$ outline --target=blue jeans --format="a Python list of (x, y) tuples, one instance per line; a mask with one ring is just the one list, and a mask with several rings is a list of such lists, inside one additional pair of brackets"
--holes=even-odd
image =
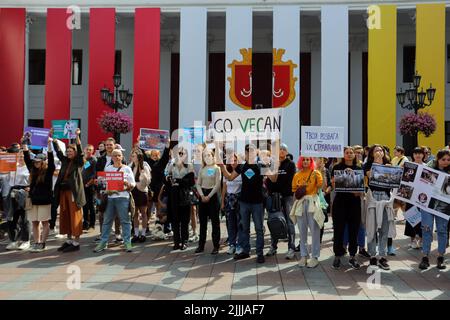
[(241, 218), (239, 222), (238, 233), (238, 244), (242, 249), (244, 253), (250, 254), (250, 217), (251, 215), (255, 226), (256, 236), (256, 255), (263, 255), (264, 240), (263, 223), (264, 213), (263, 208), (263, 204), (261, 203), (254, 204), (240, 201), (240, 216)]
[(113, 223), (117, 214), (119, 218), (122, 228), (122, 234), (124, 243), (130, 243), (131, 231), (131, 221), (129, 213), (129, 198), (120, 197), (118, 198), (109, 198), (106, 209), (104, 214), (101, 238), (101, 243), (108, 243), (109, 237)]
[(226, 218), (227, 224), (228, 242), (229, 246), (234, 246), (236, 247), (238, 243), (237, 239), (238, 237), (238, 227), (240, 219), (239, 207), (237, 204), (233, 207), (228, 206), (228, 198), (231, 197), (227, 194), (225, 198), (226, 205), (225, 206), (226, 214), (227, 220)]
[[(296, 250), (295, 249), (295, 226), (289, 216), (294, 202), (293, 197), (294, 196), (289, 196), (287, 197), (283, 197), (282, 200), (282, 208), (284, 215), (285, 216), (288, 228), (288, 249)], [(278, 241), (278, 239), (275, 239), (271, 238), (271, 244), (272, 248), (277, 249)], [(267, 207), (270, 208), (270, 206)]]
[[(366, 236), (365, 231), (365, 227), (362, 225), (360, 225), (358, 232), (357, 241), (358, 245), (360, 248), (364, 248), (365, 246), (365, 238)], [(349, 242), (348, 237), (348, 226), (346, 223), (344, 234), (344, 245), (345, 249), (347, 247)]]
[(438, 245), (438, 252), (440, 255), (444, 255), (446, 250), (447, 240), (448, 235), (447, 232), (447, 228), (449, 221), (443, 218), (434, 215), (421, 209), (419, 209), (421, 213), (422, 238), (423, 252), (425, 255), (429, 255), (431, 250), (431, 244), (433, 240), (433, 231), (434, 219), (436, 222), (437, 235)]

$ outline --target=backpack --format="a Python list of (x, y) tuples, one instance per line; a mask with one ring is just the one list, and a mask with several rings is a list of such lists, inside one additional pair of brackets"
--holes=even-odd
[(288, 228), (286, 218), (282, 210), (282, 198), (280, 193), (272, 193), (268, 198), (267, 204), (268, 216), (267, 224), (269, 228), (271, 235), (273, 239), (288, 239)]

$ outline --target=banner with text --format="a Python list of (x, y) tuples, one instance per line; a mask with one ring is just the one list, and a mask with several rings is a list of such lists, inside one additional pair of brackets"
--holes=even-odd
[(35, 148), (39, 149), (42, 148), (47, 147), (48, 143), (48, 138), (50, 130), (49, 129), (32, 127), (25, 127), (24, 131), (24, 135), (22, 143), (25, 144), (34, 149)]
[(341, 158), (343, 157), (344, 141), (344, 128), (342, 127), (307, 126), (301, 126), (301, 155), (309, 157), (326, 157)]
[(215, 112), (212, 113), (212, 122), (210, 127), (213, 132), (215, 142), (216, 141), (253, 140), (275, 140), (279, 139), (282, 126), (282, 112), (281, 108), (263, 109), (243, 111), (237, 111)]
[(100, 171), (102, 172), (98, 172), (98, 182), (99, 190), (114, 191), (124, 191), (124, 176), (123, 172), (108, 172)]
[(406, 162), (405, 164), (400, 186), (395, 194), (395, 198), (405, 202), (407, 202), (436, 215), (449, 220), (450, 216), (450, 175), (423, 165), (410, 162)]
[(150, 129), (144, 128), (140, 128), (140, 133), (139, 146), (141, 149), (148, 150), (156, 149), (162, 152), (165, 148), (167, 142), (169, 138), (169, 131), (165, 130)]
[(2, 173), (15, 172), (17, 167), (17, 154), (0, 154), (0, 173)]

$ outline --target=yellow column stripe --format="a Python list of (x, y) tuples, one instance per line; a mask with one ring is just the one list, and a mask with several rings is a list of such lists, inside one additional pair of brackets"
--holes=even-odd
[(435, 98), (431, 106), (421, 110), (434, 115), (437, 125), (437, 131), (428, 138), (419, 133), (419, 145), (425, 145), (429, 146), (434, 154), (440, 149), (445, 146), (445, 54), (445, 9), (445, 3), (440, 4), (418, 4), (416, 8), (416, 69), (422, 77), (421, 86), (425, 90), (432, 84), (436, 89), (436, 93)]
[(380, 5), (380, 22), (379, 29), (374, 28), (369, 29), (368, 54), (368, 144), (378, 143), (389, 146), (392, 149), (396, 144), (396, 69), (397, 61), (396, 57), (397, 39), (397, 10), (395, 5)]

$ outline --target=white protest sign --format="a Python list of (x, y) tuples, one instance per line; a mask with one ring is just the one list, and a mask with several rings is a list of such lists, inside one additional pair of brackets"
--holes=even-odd
[(328, 157), (341, 158), (343, 157), (344, 141), (344, 128), (342, 127), (307, 126), (301, 126), (301, 155), (309, 157)]
[(405, 218), (410, 224), (413, 228), (414, 227), (419, 223), (421, 222), (421, 213), (418, 208), (419, 207), (413, 206), (403, 214)]
[(395, 198), (408, 203), (442, 218), (449, 220), (450, 216), (450, 190), (449, 186), (450, 180), (450, 175), (426, 166), (410, 162), (405, 162), (401, 183), (397, 191), (394, 196)]
[(281, 108), (272, 108), (270, 109), (264, 109), (241, 111), (215, 112), (212, 113), (212, 122), (210, 127), (213, 132), (215, 141), (231, 141), (235, 139), (240, 140), (264, 140), (262, 139), (271, 140), (279, 139), (282, 126), (282, 112)]

